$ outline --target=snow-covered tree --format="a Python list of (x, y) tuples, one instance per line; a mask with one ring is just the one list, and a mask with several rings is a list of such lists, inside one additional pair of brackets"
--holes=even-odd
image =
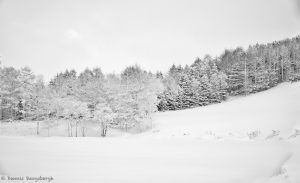
[(218, 103), (226, 99), (226, 90), (228, 85), (227, 84), (226, 79), (227, 81), (227, 77), (223, 72), (219, 72), (215, 63), (213, 63), (211, 68), (210, 75), (210, 81), (212, 88), (212, 95), (214, 102)]
[(12, 120), (16, 119), (16, 114), (18, 111), (18, 105), (20, 101), (21, 94), (22, 88), (22, 83), (20, 80), (20, 72), (12, 67), (5, 67), (1, 69), (0, 81), (1, 83), (0, 88), (1, 94), (1, 107), (2, 119), (12, 119)]
[(127, 110), (131, 110), (132, 112), (128, 113), (132, 116), (128, 116), (131, 123), (130, 126), (134, 126), (134, 123), (139, 122), (146, 118), (149, 118), (151, 113), (155, 112), (157, 110), (157, 106), (159, 102), (158, 95), (162, 92), (163, 88), (162, 84), (160, 80), (155, 78), (155, 76), (148, 73), (137, 66), (132, 66), (126, 68), (121, 75), (122, 83), (125, 87), (125, 91), (127, 96), (123, 99), (127, 106)]
[(158, 95), (158, 97), (160, 101), (158, 105), (158, 110), (163, 111), (170, 110), (174, 110), (179, 109), (179, 106), (176, 99), (179, 94), (180, 96), (181, 90), (180, 86), (176, 83), (175, 79), (169, 75), (167, 75), (162, 81), (164, 87), (163, 92)]

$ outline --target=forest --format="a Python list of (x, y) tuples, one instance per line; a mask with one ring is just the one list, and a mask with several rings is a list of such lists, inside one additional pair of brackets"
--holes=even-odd
[(36, 76), (29, 67), (18, 69), (11, 67), (0, 66), (0, 121), (16, 121), (20, 120), (29, 121), (54, 121), (58, 119), (77, 121), (93, 120), (99, 122), (102, 136), (106, 136), (107, 128), (114, 128), (126, 130), (141, 124), (150, 124), (151, 116), (154, 112), (186, 109), (220, 103), (231, 96), (247, 95), (269, 89), (283, 82), (294, 82), (300, 80), (300, 35), (293, 38), (266, 44), (260, 44), (250, 45), (246, 50), (240, 47), (230, 50), (226, 50), (219, 56), (214, 58), (209, 55), (199, 58), (189, 65), (172, 65), (166, 73), (158, 72), (154, 73), (146, 71), (137, 65), (127, 67), (119, 74), (103, 74), (101, 68), (86, 69), (79, 74), (74, 70), (67, 70), (54, 76), (49, 83), (45, 83), (42, 76)]

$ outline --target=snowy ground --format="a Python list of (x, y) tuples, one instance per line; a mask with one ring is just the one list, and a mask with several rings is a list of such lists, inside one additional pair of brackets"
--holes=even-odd
[(171, 112), (159, 113), (154, 118), (154, 124), (153, 135), (159, 138), (164, 137), (178, 137), (182, 135), (201, 138), (214, 133), (216, 136), (229, 137), (233, 136), (242, 138), (248, 136), (247, 134), (257, 132), (265, 138), (273, 133), (273, 131), (279, 131), (278, 137), (287, 138), (297, 129), (300, 130), (300, 82), (292, 84), (285, 83), (266, 91), (259, 93), (250, 95), (246, 97), (233, 100), (219, 104), (212, 105), (205, 107)]
[[(212, 106), (181, 111), (160, 113), (154, 116), (153, 129), (141, 134), (110, 138), (69, 138), (59, 137), (43, 138), (31, 136), (24, 137), (4, 136), (0, 137), (0, 175), (19, 176), (52, 176), (55, 182), (63, 183), (124, 182), (132, 183), (137, 182), (158, 183), (174, 182), (237, 183), (263, 183), (274, 182), (300, 183), (300, 133), (295, 130), (300, 130), (300, 83), (291, 84), (286, 83), (267, 91)], [(27, 183), (31, 181), (14, 181)], [(1, 130), (8, 132), (7, 127)], [(13, 182), (1, 180), (0, 182)]]
[(64, 183), (69, 182), (73, 183), (80, 182), (124, 182), (128, 183), (137, 182), (209, 182), (224, 182), (228, 183), (255, 182), (299, 182), (299, 157), (300, 153), (299, 146), (299, 141), (288, 142), (274, 141), (255, 142), (233, 141), (204, 141), (193, 139), (179, 139), (175, 140), (169, 139), (114, 139), (80, 138), (76, 139), (68, 138), (32, 138), (11, 137), (0, 139), (0, 143), (2, 148), (0, 152), (2, 174), (7, 174), (13, 176), (53, 176), (55, 182), (59, 182)]

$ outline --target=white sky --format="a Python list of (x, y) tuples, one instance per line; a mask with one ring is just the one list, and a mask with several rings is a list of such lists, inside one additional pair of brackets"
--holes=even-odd
[(214, 56), (221, 54), (225, 48), (234, 48), (238, 46), (246, 47), (250, 44), (269, 42), (295, 36), (300, 34), (300, 15), (296, 10), (296, 2), (291, 0), (163, 0), (82, 0), (0, 0), (0, 51), (3, 65), (17, 67), (28, 66), (32, 68), (35, 73), (44, 75), (47, 81), (58, 72), (73, 68), (79, 71), (97, 66), (101, 67), (104, 72), (119, 72), (128, 65), (138, 64), (145, 69), (154, 71), (159, 70), (165, 72), (173, 64), (191, 64), (197, 56), (202, 57), (207, 54)]

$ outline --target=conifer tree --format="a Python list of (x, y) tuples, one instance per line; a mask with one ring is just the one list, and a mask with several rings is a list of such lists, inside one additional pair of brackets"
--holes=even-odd
[(231, 69), (228, 73), (228, 91), (233, 95), (235, 95), (243, 93), (244, 81), (244, 70), (241, 64), (234, 64)]

